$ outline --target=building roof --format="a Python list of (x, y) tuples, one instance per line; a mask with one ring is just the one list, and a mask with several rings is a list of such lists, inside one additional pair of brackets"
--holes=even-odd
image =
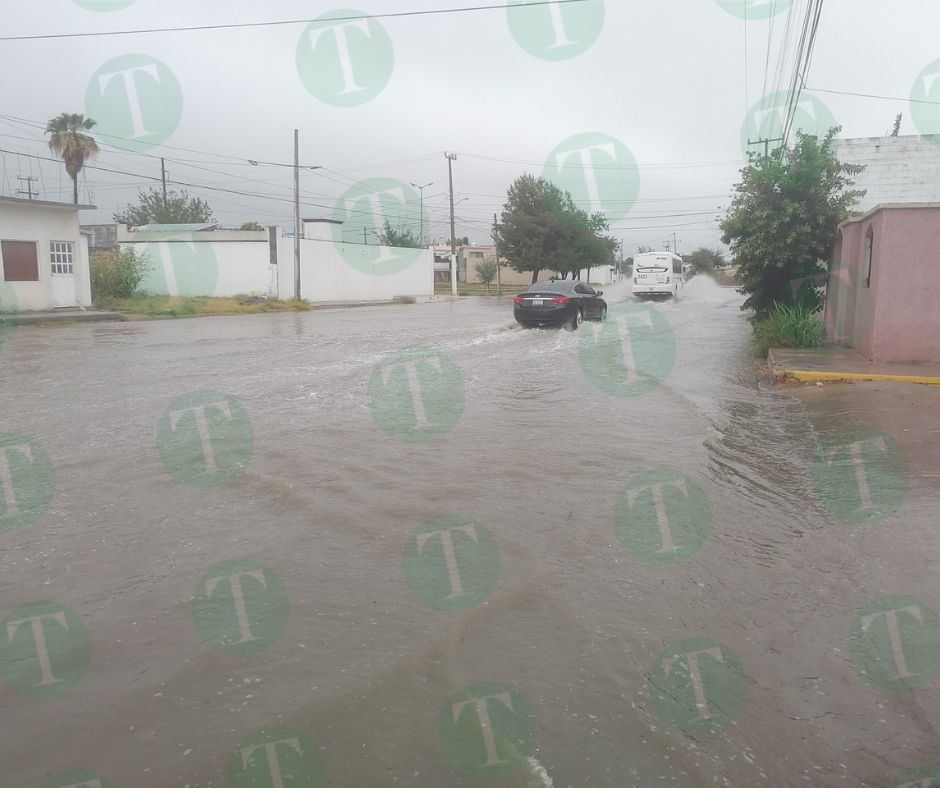
[(180, 223), (178, 224), (149, 224), (132, 227), (128, 229), (133, 232), (145, 232), (158, 233), (163, 232), (171, 234), (190, 232), (199, 232), (210, 231), (218, 229), (219, 225), (214, 223)]
[(0, 196), (0, 202), (9, 203), (31, 205), (79, 210), (97, 210), (97, 206), (88, 204), (82, 204), (66, 203), (34, 199)]
[(884, 203), (876, 205), (864, 213), (857, 216), (850, 217), (839, 224), (839, 228), (850, 224), (864, 221), (879, 212), (887, 210), (918, 209), (929, 209), (940, 210), (940, 202), (923, 202), (919, 203)]

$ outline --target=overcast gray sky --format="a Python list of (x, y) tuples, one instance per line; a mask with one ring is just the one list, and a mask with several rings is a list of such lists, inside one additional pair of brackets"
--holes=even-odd
[[(219, 222), (233, 226), (249, 220), (287, 225), (291, 220), (291, 168), (267, 164), (291, 162), (293, 128), (300, 128), (302, 163), (326, 168), (302, 173), (303, 216), (332, 216), (356, 182), (382, 177), (387, 194), (377, 205), (394, 219), (394, 200), (405, 197), (404, 213), (418, 217), (414, 191), (395, 192), (392, 181), (434, 184), (424, 191), (430, 236), (447, 235), (447, 169), (444, 152), (453, 151), (457, 233), (484, 242), (510, 182), (521, 173), (547, 174), (570, 191), (582, 207), (604, 209), (629, 254), (641, 243), (660, 248), (676, 233), (680, 253), (720, 241), (715, 221), (744, 160), (741, 131), (750, 114), (753, 134), (774, 131), (776, 112), (752, 112), (758, 102), (791, 79), (800, 29), (810, 0), (593, 0), (580, 4), (325, 23), (76, 38), (0, 41), (0, 68), (5, 76), (0, 117), (0, 149), (49, 156), (40, 126), (61, 111), (83, 112), (98, 119), (102, 152), (93, 165), (122, 173), (88, 169), (81, 184), (100, 209), (83, 214), (83, 222), (110, 221), (113, 211), (134, 200), (137, 186), (159, 184), (160, 158), (165, 156), (170, 181), (209, 201)], [(940, 133), (940, 107), (920, 104), (912, 119), (911, 95), (940, 99), (940, 47), (940, 4), (935, 0), (825, 0), (806, 95), (797, 120), (804, 126), (836, 119), (847, 137), (878, 136), (890, 130), (896, 113), (905, 112), (902, 134)], [(40, 0), (7, 4), (2, 36), (14, 36), (312, 19), (349, 7), (320, 0), (114, 0)], [(32, 173), (44, 198), (69, 200), (70, 185), (62, 165), (3, 153), (0, 188), (5, 195), (25, 185), (15, 177)], [(496, 4), (495, 0), (359, 0), (353, 13), (378, 14)], [(898, 98), (881, 100), (822, 91), (862, 93)]]

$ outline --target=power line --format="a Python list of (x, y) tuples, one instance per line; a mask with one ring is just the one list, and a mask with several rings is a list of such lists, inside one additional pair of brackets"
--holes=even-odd
[[(361, 14), (317, 20), (313, 19), (276, 20), (264, 22), (219, 24), (191, 26), (74, 33), (42, 34), (19, 36), (0, 36), (0, 41), (19, 41), (95, 37), (160, 33), (255, 28), (305, 24), (318, 21), (331, 23), (377, 19), (415, 17), (519, 8), (518, 4), (489, 5), (415, 11), (393, 12), (374, 14)], [(529, 8), (538, 6), (580, 4), (591, 0), (535, 0), (524, 5)]]
[(935, 105), (940, 105), (940, 101), (935, 101), (919, 99), (894, 97), (890, 96), (834, 90), (829, 90), (807, 86), (806, 90), (816, 93), (816, 92), (875, 99), (880, 100), (899, 101)]

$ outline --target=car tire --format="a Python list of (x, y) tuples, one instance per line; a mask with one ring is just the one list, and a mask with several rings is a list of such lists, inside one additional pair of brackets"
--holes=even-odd
[(608, 310), (606, 306), (604, 306), (600, 314), (599, 321), (604, 323), (607, 319), (607, 314)]
[(583, 313), (579, 308), (565, 326), (567, 330), (572, 331), (577, 330), (580, 325), (583, 321)]

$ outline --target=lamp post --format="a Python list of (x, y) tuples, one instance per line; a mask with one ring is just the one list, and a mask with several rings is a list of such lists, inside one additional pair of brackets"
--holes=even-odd
[(420, 224), (419, 241), (423, 246), (424, 242), (423, 229), (424, 225), (423, 204), (423, 193), (424, 189), (433, 185), (433, 182), (421, 185), (411, 182), (411, 186), (418, 189), (420, 193), (419, 226)]

